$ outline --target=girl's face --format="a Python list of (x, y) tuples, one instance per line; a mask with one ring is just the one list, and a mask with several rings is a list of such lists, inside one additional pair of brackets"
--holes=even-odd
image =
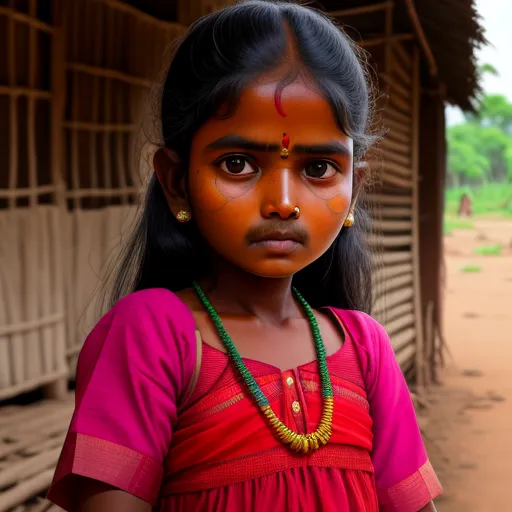
[[(328, 102), (299, 79), (284, 88), (281, 94), (276, 90), (276, 83), (257, 84), (244, 92), (235, 114), (227, 119), (211, 118), (197, 131), (192, 141), (189, 173), (188, 196), (194, 219), (207, 242), (225, 260), (255, 275), (272, 278), (291, 276), (317, 259), (328, 249), (338, 234), (348, 213), (352, 196), (353, 140), (339, 130)], [(281, 158), (281, 148), (289, 138), (289, 158)]]

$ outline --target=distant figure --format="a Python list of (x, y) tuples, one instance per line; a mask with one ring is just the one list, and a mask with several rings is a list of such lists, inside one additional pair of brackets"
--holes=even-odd
[(460, 217), (470, 217), (472, 214), (472, 203), (471, 198), (467, 195), (469, 194), (463, 194), (461, 197), (459, 206), (458, 215)]

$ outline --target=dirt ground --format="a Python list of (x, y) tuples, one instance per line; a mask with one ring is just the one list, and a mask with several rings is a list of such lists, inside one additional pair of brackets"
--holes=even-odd
[[(442, 376), (442, 386), (432, 389), (425, 433), (430, 456), (445, 490), (445, 495), (436, 503), (440, 512), (498, 512), (512, 511), (512, 221), (473, 220), (476, 230), (456, 231), (445, 237), (445, 254), (446, 276), (444, 333), (453, 358), (447, 357), (447, 366)], [(503, 247), (501, 256), (480, 256), (473, 254), (476, 247), (501, 243)], [(460, 269), (468, 265), (482, 267), (479, 272), (464, 272)]]

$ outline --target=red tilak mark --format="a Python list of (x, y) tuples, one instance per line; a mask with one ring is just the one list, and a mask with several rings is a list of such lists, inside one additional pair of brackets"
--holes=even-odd
[(282, 143), (282, 147), (289, 150), (290, 140), (289, 136), (285, 133), (283, 134)]
[(283, 117), (287, 117), (287, 115), (284, 111), (282, 105), (282, 101), (281, 95), (282, 91), (278, 88), (276, 88), (275, 95), (274, 97), (276, 109), (281, 116)]

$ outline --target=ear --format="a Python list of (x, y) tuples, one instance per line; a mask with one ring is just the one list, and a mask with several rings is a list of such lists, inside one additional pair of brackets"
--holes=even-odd
[(187, 197), (185, 183), (186, 171), (181, 164), (180, 158), (175, 151), (167, 148), (157, 150), (153, 159), (153, 164), (155, 172), (163, 190), (168, 204), (172, 214), (176, 217), (180, 210), (190, 210), (190, 206)]

